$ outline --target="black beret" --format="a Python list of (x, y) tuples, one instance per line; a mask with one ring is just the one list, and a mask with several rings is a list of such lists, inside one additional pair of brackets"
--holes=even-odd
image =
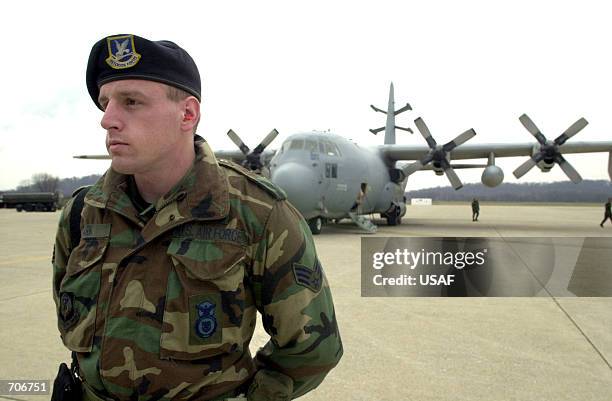
[(124, 79), (139, 79), (155, 81), (182, 89), (201, 100), (201, 82), (198, 70), (194, 61), (186, 51), (171, 41), (151, 41), (135, 35), (123, 34), (106, 37), (97, 42), (92, 48), (89, 58), (86, 75), (87, 88), (95, 104), (102, 109), (98, 102), (99, 88), (104, 84), (112, 81)]

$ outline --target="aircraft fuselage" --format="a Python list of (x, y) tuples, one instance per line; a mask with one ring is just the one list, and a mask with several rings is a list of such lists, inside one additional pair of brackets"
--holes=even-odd
[(287, 138), (270, 163), (271, 180), (285, 190), (289, 200), (302, 214), (307, 219), (321, 217), (335, 219), (347, 217), (350, 210), (359, 214), (376, 213), (383, 213), (389, 209), (394, 201), (403, 203), (403, 195), (405, 183), (398, 184), (391, 181), (389, 171), (394, 163), (387, 163), (375, 147), (364, 148), (345, 138), (331, 133), (315, 132), (295, 134)]

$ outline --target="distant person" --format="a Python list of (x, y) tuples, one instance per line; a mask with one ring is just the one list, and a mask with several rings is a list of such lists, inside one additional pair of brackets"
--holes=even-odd
[(611, 199), (608, 199), (608, 200), (604, 207), (605, 211), (604, 218), (600, 224), (600, 225), (603, 229), (603, 224), (605, 223), (607, 219), (610, 219), (611, 224), (612, 222), (612, 212)]
[(478, 221), (479, 213), (479, 202), (475, 197), (472, 202), (472, 211), (473, 215), (472, 217), (473, 221)]

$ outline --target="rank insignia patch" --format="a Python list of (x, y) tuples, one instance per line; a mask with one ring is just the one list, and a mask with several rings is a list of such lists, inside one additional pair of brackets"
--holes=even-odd
[(293, 270), (294, 276), (296, 283), (310, 289), (314, 292), (318, 292), (321, 288), (322, 284), (322, 271), (320, 263), (318, 259), (316, 259), (315, 264), (313, 268), (309, 268), (303, 265), (297, 263), (293, 263)]
[(123, 69), (132, 67), (137, 64), (141, 57), (141, 55), (136, 52), (133, 35), (121, 35), (123, 36), (107, 37), (108, 52), (109, 56), (105, 61), (112, 69)]

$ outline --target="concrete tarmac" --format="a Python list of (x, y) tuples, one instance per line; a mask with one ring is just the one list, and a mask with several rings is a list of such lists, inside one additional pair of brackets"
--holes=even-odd
[[(315, 237), (317, 250), (332, 288), (339, 326), (344, 345), (344, 357), (319, 388), (301, 399), (307, 400), (602, 400), (612, 400), (612, 298), (537, 297), (533, 298), (361, 298), (360, 248), (362, 236), (369, 236), (346, 220), (339, 224), (324, 226), (322, 234)], [(0, 209), (0, 353), (0, 379), (54, 379), (59, 361), (68, 361), (70, 355), (60, 342), (51, 292), (51, 253), (59, 213), (23, 213)], [(410, 206), (401, 226), (389, 227), (379, 220), (378, 236), (465, 237), (581, 237), (612, 236), (612, 223), (601, 229), (599, 223), (603, 217), (603, 206), (498, 206), (481, 202), (480, 220), (472, 223), (470, 205)], [(260, 324), (251, 345), (253, 351), (266, 342), (266, 335)], [(0, 395), (0, 399), (46, 399), (50, 396), (28, 396)]]

